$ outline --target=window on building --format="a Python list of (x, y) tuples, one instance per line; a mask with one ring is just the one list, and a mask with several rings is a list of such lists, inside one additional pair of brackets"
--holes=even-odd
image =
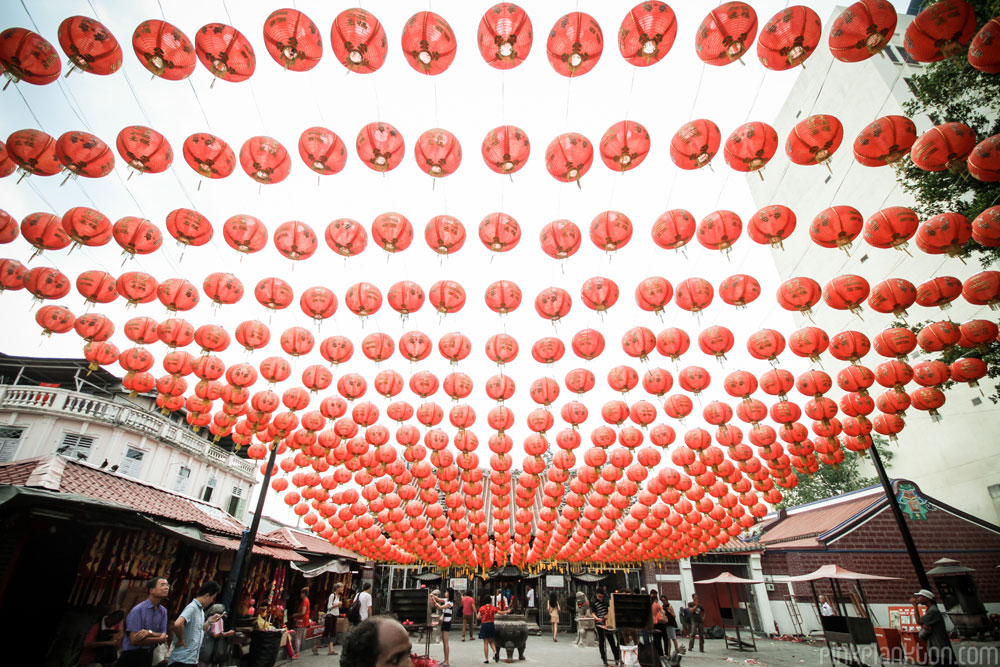
[(864, 263), (869, 260), (869, 256), (868, 254), (864, 254), (859, 260), (860, 263)]
[(227, 509), (227, 512), (235, 518), (241, 519), (245, 509), (246, 499), (243, 495), (243, 489), (240, 487), (233, 487), (232, 492)]
[(0, 462), (8, 462), (13, 460), (15, 456), (22, 436), (25, 429), (14, 427), (0, 427)]
[(894, 47), (884, 48), (883, 52), (893, 63), (898, 64), (902, 64), (902, 62), (898, 55), (894, 51)]
[[(911, 55), (907, 52), (903, 46), (895, 46), (896, 50), (898, 51), (899, 55), (903, 61), (910, 65), (920, 66), (920, 63), (911, 57)], [(892, 49), (886, 49), (886, 51), (890, 51)]]
[(63, 438), (57, 452), (71, 459), (81, 459), (85, 460), (89, 458), (92, 447), (96, 441), (96, 437), (72, 433), (64, 433)]
[(126, 451), (119, 469), (119, 473), (132, 477), (140, 477), (144, 455), (144, 451), (131, 447), (127, 447)]
[(973, 406), (978, 406), (982, 404), (982, 399), (978, 397), (975, 397), (971, 399), (971, 401)]
[(185, 493), (191, 474), (191, 469), (185, 466), (180, 466), (177, 475), (174, 486), (174, 491), (181, 493)]
[(214, 492), (216, 484), (216, 479), (213, 477), (208, 480), (203, 490), (202, 497), (201, 499), (206, 502), (211, 501), (212, 496)]

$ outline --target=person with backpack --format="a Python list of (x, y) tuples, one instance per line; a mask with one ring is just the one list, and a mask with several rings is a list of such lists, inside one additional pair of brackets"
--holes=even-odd
[(209, 607), (206, 612), (210, 616), (219, 615), (218, 619), (212, 623), (206, 632), (201, 647), (199, 655), (199, 667), (212, 667), (223, 664), (229, 659), (230, 647), (229, 639), (234, 636), (235, 630), (225, 630), (223, 621), (225, 609), (222, 604), (216, 603)]

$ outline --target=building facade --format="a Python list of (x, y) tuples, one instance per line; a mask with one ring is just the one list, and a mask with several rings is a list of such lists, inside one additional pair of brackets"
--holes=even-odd
[[(800, 166), (782, 160), (783, 165), (766, 167), (761, 178), (753, 172), (746, 177), (756, 206), (779, 204), (790, 207), (797, 215), (797, 231), (771, 252), (781, 281), (804, 275), (817, 280), (821, 286), (840, 274), (856, 274), (868, 277), (871, 284), (890, 278), (903, 278), (918, 286), (933, 276), (950, 275), (962, 280), (983, 270), (975, 256), (966, 263), (943, 255), (928, 255), (911, 245), (909, 252), (869, 247), (859, 235), (849, 252), (819, 246), (811, 241), (807, 227), (817, 214), (833, 205), (851, 205), (867, 218), (888, 206), (912, 206), (912, 199), (899, 186), (892, 166), (873, 168), (856, 163), (852, 149), (854, 138), (874, 119), (888, 115), (906, 115), (901, 105), (912, 96), (907, 81), (924, 69), (904, 52), (903, 35), (913, 16), (899, 14), (896, 32), (884, 53), (857, 64), (834, 61), (828, 49), (818, 49), (801, 72), (776, 119), (765, 119), (784, 138), (799, 121), (815, 114), (830, 114), (842, 121), (844, 141), (829, 163), (829, 171), (820, 165)], [(999, 520), (997, 501), (1000, 496), (1000, 461), (996, 444), (1000, 437), (1000, 408), (978, 389), (960, 383), (947, 391), (947, 402), (939, 411), (943, 418), (938, 424), (925, 412), (910, 408), (890, 468), (890, 475), (917, 480), (926, 491), (948, 503), (994, 523)], [(871, 338), (890, 325), (893, 316), (877, 314), (866, 306), (860, 314), (832, 309), (821, 303), (814, 307), (810, 320), (796, 313), (798, 326), (816, 325), (831, 335), (844, 330), (858, 330)], [(974, 306), (959, 297), (948, 311), (914, 305), (909, 310), (908, 323), (947, 319), (959, 323), (978, 318), (996, 321), (988, 306)], [(936, 124), (934, 119), (912, 118), (919, 134)], [(861, 362), (872, 368), (886, 359), (872, 352)], [(824, 369), (833, 376), (844, 365), (824, 358)], [(909, 360), (910, 365), (928, 358), (918, 347)], [(841, 396), (836, 387), (827, 395), (837, 401)], [(993, 383), (982, 381), (987, 394)], [(827, 32), (834, 20), (824, 21)], [(873, 397), (883, 389), (873, 386)]]

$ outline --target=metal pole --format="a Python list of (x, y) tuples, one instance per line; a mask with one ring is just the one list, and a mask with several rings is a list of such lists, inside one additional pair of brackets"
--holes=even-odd
[(226, 584), (223, 594), (222, 603), (228, 612), (226, 627), (230, 629), (235, 621), (235, 608), (239, 599), (239, 594), (242, 589), (252, 554), (252, 547), (256, 538), (262, 513), (266, 493), (275, 464), (278, 446), (276, 441), (272, 446), (259, 495), (256, 509), (250, 527), (242, 533), (240, 545), (234, 558), (232, 570)]
[(897, 501), (876, 446), (873, 445), (868, 451), (871, 457), (895, 520), (901, 535), (921, 588), (931, 591), (931, 585), (923, 566), (911, 534), (907, 525), (902, 511)]

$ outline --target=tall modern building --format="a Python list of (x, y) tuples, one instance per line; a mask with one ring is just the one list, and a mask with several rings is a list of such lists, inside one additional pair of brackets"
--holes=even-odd
[[(913, 201), (898, 184), (892, 166), (873, 168), (861, 165), (853, 158), (852, 143), (859, 132), (875, 119), (887, 115), (906, 115), (901, 105), (911, 97), (909, 79), (924, 69), (907, 55), (903, 47), (904, 32), (914, 17), (901, 14), (891, 44), (879, 55), (859, 64), (834, 61), (828, 49), (821, 48), (807, 61), (776, 119), (766, 119), (783, 139), (798, 122), (814, 114), (832, 114), (843, 123), (844, 141), (826, 168), (822, 166), (798, 166), (780, 158), (766, 168), (762, 178), (753, 173), (746, 176), (756, 205), (782, 204), (794, 210), (799, 224), (793, 236), (771, 252), (781, 280), (806, 275), (823, 284), (842, 273), (866, 276), (871, 284), (890, 278), (905, 278), (917, 286), (934, 276), (950, 275), (962, 280), (983, 269), (975, 257), (965, 262), (942, 255), (928, 255), (911, 245), (908, 252), (870, 247), (859, 235), (849, 252), (821, 247), (811, 241), (807, 227), (816, 215), (831, 205), (851, 205), (866, 218), (888, 206), (911, 206)], [(894, 448), (889, 475), (917, 481), (926, 492), (968, 513), (994, 523), (1000, 519), (1000, 459), (996, 445), (1000, 436), (1000, 408), (988, 398), (993, 384), (984, 379), (982, 390), (958, 384), (947, 392), (947, 403), (939, 410), (942, 420), (936, 423), (926, 412), (911, 408), (906, 412), (906, 426)], [(860, 315), (827, 307), (822, 302), (813, 309), (812, 321), (797, 315), (799, 326), (815, 324), (831, 334), (855, 329), (873, 338), (895, 318), (864, 308)], [(911, 325), (929, 320), (951, 319), (958, 324), (975, 318), (997, 320), (987, 306), (972, 306), (959, 297), (948, 311), (912, 305), (906, 318)], [(919, 134), (936, 124), (928, 117), (913, 118)], [(871, 368), (886, 360), (872, 351), (862, 362)], [(824, 369), (833, 376), (844, 364), (824, 361)], [(910, 365), (928, 357), (917, 348), (909, 360)], [(843, 8), (838, 8), (824, 23), (827, 31)], [(876, 384), (872, 389), (873, 396), (883, 389)], [(829, 397), (839, 400), (836, 387)]]

